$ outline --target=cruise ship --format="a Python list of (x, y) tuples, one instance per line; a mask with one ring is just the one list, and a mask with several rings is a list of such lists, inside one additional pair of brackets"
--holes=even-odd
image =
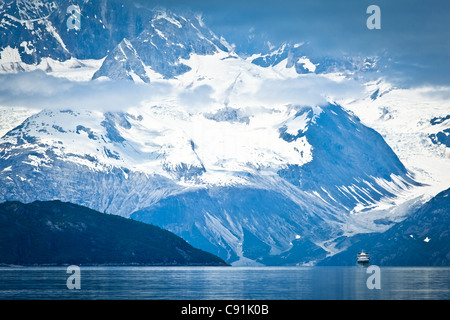
[(369, 256), (370, 255), (362, 250), (357, 256), (357, 264), (360, 265), (368, 265), (370, 261)]

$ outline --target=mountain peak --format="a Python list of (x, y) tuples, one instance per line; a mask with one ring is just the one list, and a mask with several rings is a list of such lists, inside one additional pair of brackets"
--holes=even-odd
[(190, 67), (183, 63), (182, 60), (188, 60), (191, 54), (208, 55), (221, 51), (228, 52), (231, 46), (212, 32), (204, 23), (200, 15), (192, 14), (182, 16), (162, 8), (156, 8), (153, 16), (139, 35), (129, 40), (124, 39), (106, 58), (101, 68), (94, 74), (93, 79), (104, 77), (116, 79), (140, 80), (144, 82), (150, 82), (152, 70), (165, 78), (173, 78), (190, 70)]

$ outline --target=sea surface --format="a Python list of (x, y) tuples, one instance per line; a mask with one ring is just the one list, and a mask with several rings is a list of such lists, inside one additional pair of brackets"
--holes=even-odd
[[(67, 285), (68, 278), (76, 274), (67, 273), (67, 267), (0, 267), (0, 299), (47, 299), (77, 299), (88, 300), (95, 299), (120, 300), (124, 299), (201, 300), (241, 300), (299, 300), (304, 299), (324, 300), (331, 299), (335, 300), (408, 299), (421, 299), (446, 300), (450, 299), (450, 268), (408, 267), (380, 267), (376, 280), (375, 273), (368, 273), (368, 268), (356, 267), (80, 267), (79, 280), (80, 289), (69, 289)], [(373, 284), (378, 281), (379, 289), (373, 288)], [(74, 284), (76, 279), (71, 278), (69, 282)]]

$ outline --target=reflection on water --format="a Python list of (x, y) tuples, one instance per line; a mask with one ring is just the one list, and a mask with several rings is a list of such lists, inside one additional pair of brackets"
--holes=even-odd
[(306, 299), (450, 299), (450, 268), (415, 268), (381, 267), (381, 289), (368, 289), (366, 283), (369, 276), (365, 268), (351, 267), (270, 267), (260, 268), (216, 267), (81, 267), (81, 290), (68, 290), (65, 282), (69, 276), (65, 267), (42, 267), (36, 268), (27, 267), (23, 268), (0, 268), (0, 299), (162, 299), (166, 300), (181, 299), (224, 299), (297, 300)]

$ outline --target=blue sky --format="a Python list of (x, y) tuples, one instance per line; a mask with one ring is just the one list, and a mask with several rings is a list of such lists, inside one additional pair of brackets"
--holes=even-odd
[[(355, 54), (370, 55), (386, 55), (394, 59), (392, 76), (397, 75), (410, 84), (450, 84), (450, 0), (338, 0), (193, 0), (166, 0), (162, 1), (136, 0), (153, 6), (158, 5), (173, 9), (188, 9), (202, 13), (205, 21), (217, 34), (222, 35), (230, 42), (238, 44), (246, 41), (249, 34), (254, 34), (256, 38), (265, 38), (275, 45), (285, 41), (306, 42), (319, 53), (326, 55)], [(369, 16), (366, 12), (367, 7), (372, 4), (378, 5), (381, 10), (381, 30), (369, 30), (366, 26), (366, 21)]]

